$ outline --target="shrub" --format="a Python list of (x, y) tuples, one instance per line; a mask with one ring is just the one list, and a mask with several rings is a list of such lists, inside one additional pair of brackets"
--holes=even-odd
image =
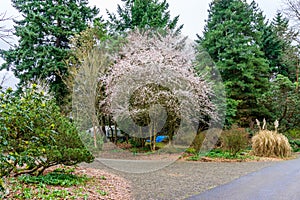
[(194, 148), (190, 147), (186, 149), (185, 152), (189, 154), (197, 154), (197, 152)]
[(133, 146), (132, 147), (138, 148), (143, 147), (145, 147), (146, 141), (146, 139), (145, 138), (141, 138), (131, 137), (133, 138), (129, 139), (129, 143)]
[(289, 139), (300, 139), (300, 130), (296, 129), (293, 129), (289, 130), (283, 134)]
[(300, 152), (300, 139), (294, 139), (296, 140), (291, 139), (293, 140), (289, 140), (289, 142), (292, 148), (293, 152)]
[[(287, 137), (281, 134), (277, 133), (277, 131), (261, 130), (260, 128), (260, 130), (252, 139), (252, 151), (254, 155), (258, 156), (273, 157), (271, 156), (282, 157), (287, 157), (291, 155), (291, 147), (288, 141)], [(277, 129), (278, 125), (276, 126), (275, 124), (275, 128)]]
[(245, 129), (232, 126), (234, 127), (229, 130), (223, 131), (221, 137), (222, 148), (225, 150), (228, 150), (231, 154), (235, 155), (242, 150), (243, 150), (248, 146), (249, 142), (249, 135), (246, 131)]
[(49, 98), (41, 92), (37, 92), (35, 86), (22, 92), (15, 93), (10, 89), (5, 92), (0, 92), (0, 177), (6, 176), (12, 173), (16, 176), (24, 173), (39, 175), (47, 168), (58, 164), (73, 165), (82, 162), (93, 162), (93, 157), (89, 151), (83, 145), (78, 135), (78, 131), (76, 127), (68, 118), (61, 115), (59, 108), (55, 103), (55, 100)]
[(47, 173), (46, 175), (33, 176), (29, 175), (23, 175), (18, 177), (18, 180), (24, 183), (29, 184), (39, 184), (56, 185), (66, 187), (70, 187), (76, 185), (81, 185), (87, 182), (87, 181), (91, 179), (85, 176), (79, 176), (71, 173), (61, 172), (54, 171), (54, 172)]
[(300, 130), (296, 129), (292, 129), (284, 133), (284, 134), (288, 139), (291, 146), (294, 152), (299, 152), (300, 150)]

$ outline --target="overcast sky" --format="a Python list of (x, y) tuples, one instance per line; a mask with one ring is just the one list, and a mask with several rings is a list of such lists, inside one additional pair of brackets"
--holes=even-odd
[[(169, 4), (169, 8), (171, 16), (175, 16), (180, 15), (179, 24), (184, 24), (183, 34), (187, 35), (192, 39), (196, 39), (196, 33), (201, 34), (206, 21), (203, 20), (207, 19), (208, 15), (207, 11), (209, 8), (209, 3), (213, 0), (166, 0)], [(256, 0), (260, 7), (264, 12), (267, 18), (273, 18), (279, 8), (280, 10), (282, 5), (282, 0)], [(121, 0), (90, 0), (90, 5), (96, 5), (100, 10), (100, 14), (106, 16), (105, 8), (112, 12), (116, 12), (117, 4), (121, 4)], [(247, 2), (251, 2), (250, 0)]]
[[(173, 17), (180, 14), (179, 20), (179, 24), (184, 24), (184, 27), (182, 31), (183, 34), (188, 36), (192, 39), (196, 39), (196, 34), (202, 34), (203, 28), (208, 15), (207, 11), (209, 7), (209, 3), (213, 0), (166, 0), (169, 4), (169, 8), (171, 16)], [(282, 8), (282, 0), (256, 0), (262, 10), (268, 19), (272, 19), (276, 12)], [(94, 5), (100, 9), (100, 15), (103, 15), (106, 19), (106, 8), (111, 12), (116, 12), (117, 4), (122, 4), (121, 0), (90, 0), (90, 5)], [(7, 16), (21, 17), (20, 15), (11, 5), (11, 0), (1, 0), (0, 13), (7, 12)], [(0, 41), (0, 49), (6, 49), (10, 46), (4, 43), (4, 42)], [(5, 24), (0, 24), (0, 26), (6, 25), (8, 27), (12, 27), (14, 23), (10, 22)], [(0, 64), (3, 62), (0, 58)], [(0, 73), (0, 81), (1, 79), (1, 71)]]

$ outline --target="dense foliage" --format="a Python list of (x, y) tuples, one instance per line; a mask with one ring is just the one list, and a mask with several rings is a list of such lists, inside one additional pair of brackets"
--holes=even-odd
[[(245, 0), (213, 0), (210, 5), (209, 14), (203, 34), (199, 39), (196, 49), (186, 49), (188, 41), (178, 35), (183, 26), (178, 24), (179, 16), (171, 17), (167, 0), (122, 0), (123, 5), (118, 5), (117, 14), (107, 11), (109, 19), (105, 21), (101, 18), (94, 20), (99, 11), (95, 8), (89, 8), (87, 0), (32, 1), (12, 0), (13, 6), (25, 17), (16, 23), (14, 35), (18, 37), (20, 43), (7, 51), (2, 50), (1, 54), (5, 62), (1, 68), (11, 70), (21, 80), (18, 93), (10, 91), (1, 92), (0, 115), (1, 177), (8, 174), (41, 173), (45, 168), (59, 163), (70, 165), (83, 161), (90, 162), (92, 157), (79, 140), (78, 133), (83, 142), (93, 150), (100, 150), (102, 146), (102, 135), (94, 130), (93, 135), (81, 134), (69, 120), (61, 115), (61, 111), (52, 99), (34, 89), (27, 89), (27, 83), (41, 80), (50, 84), (49, 93), (54, 94), (56, 101), (65, 114), (71, 111), (71, 95), (78, 97), (73, 103), (73, 117), (83, 119), (81, 130), (100, 125), (105, 133), (105, 126), (110, 126), (121, 118), (130, 117), (138, 126), (129, 127), (133, 137), (142, 138), (142, 144), (150, 137), (152, 150), (155, 150), (155, 134), (167, 134), (171, 141), (181, 123), (185, 120), (198, 125), (196, 137), (190, 139), (188, 131), (184, 132), (185, 136), (176, 138), (183, 141), (188, 139), (195, 151), (199, 151), (207, 134), (200, 134), (211, 125), (211, 120), (221, 120), (226, 109), (226, 129), (236, 124), (240, 127), (250, 127), (254, 133), (254, 119), (266, 117), (271, 120), (280, 120), (280, 132), (298, 133), (300, 128), (299, 63), (299, 26), (290, 27), (290, 19), (294, 24), (299, 25), (299, 0), (286, 0), (286, 18), (279, 12), (272, 21), (267, 20), (255, 1), (249, 3)], [(224, 150), (229, 154), (239, 154), (246, 144), (245, 133), (231, 129), (222, 138)], [(190, 109), (184, 111), (178, 109), (180, 104), (177, 94), (181, 95)], [(256, 144), (268, 137), (272, 139), (273, 135), (268, 133), (259, 135)], [(7, 30), (0, 26), (0, 39), (7, 39)], [(151, 125), (144, 135), (139, 135), (137, 128), (145, 127)], [(130, 97), (121, 95), (123, 91), (128, 91), (137, 86)], [(168, 121), (160, 130), (160, 121), (152, 120), (154, 118)], [(299, 141), (291, 136), (290, 142), (297, 148)], [(226, 107), (224, 105), (223, 82), (226, 90)], [(8, 20), (2, 12), (0, 22)], [(141, 86), (133, 85), (140, 81), (147, 84)], [(164, 84), (172, 81), (174, 88)], [(128, 100), (126, 106), (117, 103)], [(138, 143), (135, 138), (131, 138), (132, 143)], [(166, 77), (163, 72), (169, 72)]]
[(143, 28), (141, 29), (149, 28), (160, 29), (158, 28), (176, 30), (177, 32), (182, 29), (183, 25), (181, 25), (177, 28), (176, 26), (180, 16), (177, 16), (173, 19), (171, 19), (170, 14), (168, 10), (169, 5), (166, 0), (164, 0), (161, 2), (158, 0), (121, 0), (126, 4), (122, 7), (118, 4), (117, 16), (113, 13), (108, 12), (109, 16), (109, 27), (113, 33), (120, 32), (125, 32), (129, 30), (132, 30), (136, 28)]
[(1, 177), (11, 174), (17, 175), (26, 173), (35, 174), (40, 174), (47, 168), (58, 164), (73, 165), (82, 162), (89, 162), (93, 161), (93, 157), (81, 142), (75, 125), (71, 123), (69, 119), (61, 115), (60, 110), (53, 99), (49, 99), (43, 92), (39, 92), (34, 88), (29, 88), (18, 94), (14, 93), (11, 89), (0, 93), (0, 122), (1, 126), (0, 145), (0, 169)]
[(58, 103), (62, 105), (67, 92), (68, 92), (62, 79), (63, 77), (68, 75), (68, 67), (64, 62), (70, 55), (70, 38), (76, 34), (86, 29), (88, 25), (98, 13), (98, 9), (88, 7), (88, 0), (74, 0), (52, 1), (46, 0), (40, 1), (36, 0), (32, 1), (16, 0), (12, 0), (13, 6), (21, 13), (24, 18), (16, 22), (14, 35), (19, 39), (18, 44), (9, 50), (1, 52), (5, 62), (1, 68), (12, 70), (15, 76), (20, 79), (20, 85), (23, 86), (29, 81), (43, 80), (45, 82), (49, 83), (50, 89), (54, 93)]
[(300, 115), (300, 96), (296, 88), (296, 84), (293, 84), (289, 78), (280, 74), (276, 78), (276, 79), (271, 82), (271, 86), (269, 90), (265, 92), (259, 100), (259, 102), (269, 111), (266, 113), (266, 117), (271, 120), (278, 120), (281, 125), (280, 128), (281, 131), (284, 132), (290, 129), (300, 128), (300, 121), (299, 123)]
[[(207, 83), (203, 77), (197, 76), (193, 68), (193, 61), (195, 58), (195, 51), (184, 37), (167, 32), (160, 33), (153, 31), (133, 31), (127, 35), (127, 42), (121, 50), (107, 77), (102, 78), (105, 82), (107, 96), (102, 104), (106, 105), (105, 111), (113, 115), (115, 120), (121, 121), (127, 125), (131, 123), (126, 121), (130, 116), (136, 125), (132, 124), (128, 133), (139, 133), (137, 125), (141, 127), (150, 126), (150, 130), (145, 133), (150, 133), (149, 137), (154, 136), (159, 130), (165, 134), (168, 134), (171, 141), (178, 129), (179, 125), (183, 127), (186, 121), (191, 124), (196, 124), (196, 131), (198, 127), (198, 123), (211, 124), (219, 119), (218, 111), (210, 99), (213, 95), (211, 85)], [(154, 108), (153, 115), (149, 114), (151, 108)], [(159, 105), (164, 107), (155, 109), (155, 105)], [(146, 138), (147, 136), (140, 134), (139, 137)], [(165, 120), (166, 117), (166, 123), (161, 125)], [(152, 124), (153, 128), (149, 125)]]
[[(275, 17), (271, 24), (266, 20), (262, 12), (254, 1), (249, 4), (244, 0), (215, 0), (210, 5), (208, 20), (202, 37), (199, 36), (199, 43), (209, 54), (216, 64), (217, 68), (220, 72), (226, 89), (227, 99), (226, 125), (231, 125), (237, 122), (240, 126), (253, 128), (254, 120), (257, 118), (269, 117), (274, 112), (272, 119), (276, 117), (280, 117), (271, 105), (273, 101), (265, 101), (268, 105), (264, 104), (260, 104), (259, 100), (266, 98), (266, 93), (274, 95), (273, 98), (280, 96), (274, 88), (277, 82), (273, 79), (280, 79), (283, 74), (289, 81), (298, 83), (299, 71), (297, 61), (299, 57), (296, 46), (293, 46), (293, 42), (297, 37), (297, 33), (289, 29), (288, 20), (279, 13)], [(288, 103), (286, 99), (280, 97), (276, 99), (277, 105), (282, 105)], [(295, 98), (299, 95), (296, 88), (290, 87), (287, 92), (295, 92)], [(298, 115), (294, 114), (290, 115), (291, 120), (299, 121)], [(280, 114), (286, 116), (284, 112)]]
[[(268, 61), (264, 58), (263, 53), (259, 48), (257, 44), (257, 36), (259, 35), (252, 25), (253, 12), (245, 1), (235, 0), (224, 0), (220, 1), (213, 1), (210, 6), (209, 17), (203, 35), (199, 42), (207, 51), (215, 62), (224, 82), (226, 89), (228, 106), (228, 110), (234, 108), (230, 111), (234, 111), (236, 106), (236, 113), (232, 113), (228, 112), (227, 123), (231, 124), (234, 119), (241, 119), (248, 120), (259, 115), (260, 106), (257, 103), (257, 99), (263, 91), (267, 89), (268, 75)], [(234, 14), (232, 13), (238, 10), (238, 12)]]

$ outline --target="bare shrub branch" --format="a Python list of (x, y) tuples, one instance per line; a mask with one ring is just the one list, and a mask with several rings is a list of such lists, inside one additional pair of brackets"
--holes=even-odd
[[(0, 40), (1, 40), (11, 46), (11, 42), (8, 41), (12, 38), (12, 34), (11, 34), (13, 30), (12, 28), (7, 28), (7, 26), (5, 25), (0, 25)], [(6, 12), (2, 13), (0, 13), (0, 23), (2, 24), (11, 20), (13, 20), (13, 17), (11, 16), (7, 17)]]

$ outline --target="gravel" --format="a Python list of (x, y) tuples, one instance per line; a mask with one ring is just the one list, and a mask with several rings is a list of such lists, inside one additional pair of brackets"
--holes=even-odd
[(112, 169), (99, 162), (98, 160), (90, 164), (82, 164), (82, 166), (101, 169), (122, 177), (129, 181), (131, 185), (132, 192), (135, 200), (153, 199), (158, 200), (163, 199), (167, 200), (172, 199), (184, 199), (212, 188), (227, 183), (247, 174), (278, 163), (278, 161), (266, 162), (206, 162), (178, 161), (168, 166), (156, 171), (147, 173), (128, 173)]

